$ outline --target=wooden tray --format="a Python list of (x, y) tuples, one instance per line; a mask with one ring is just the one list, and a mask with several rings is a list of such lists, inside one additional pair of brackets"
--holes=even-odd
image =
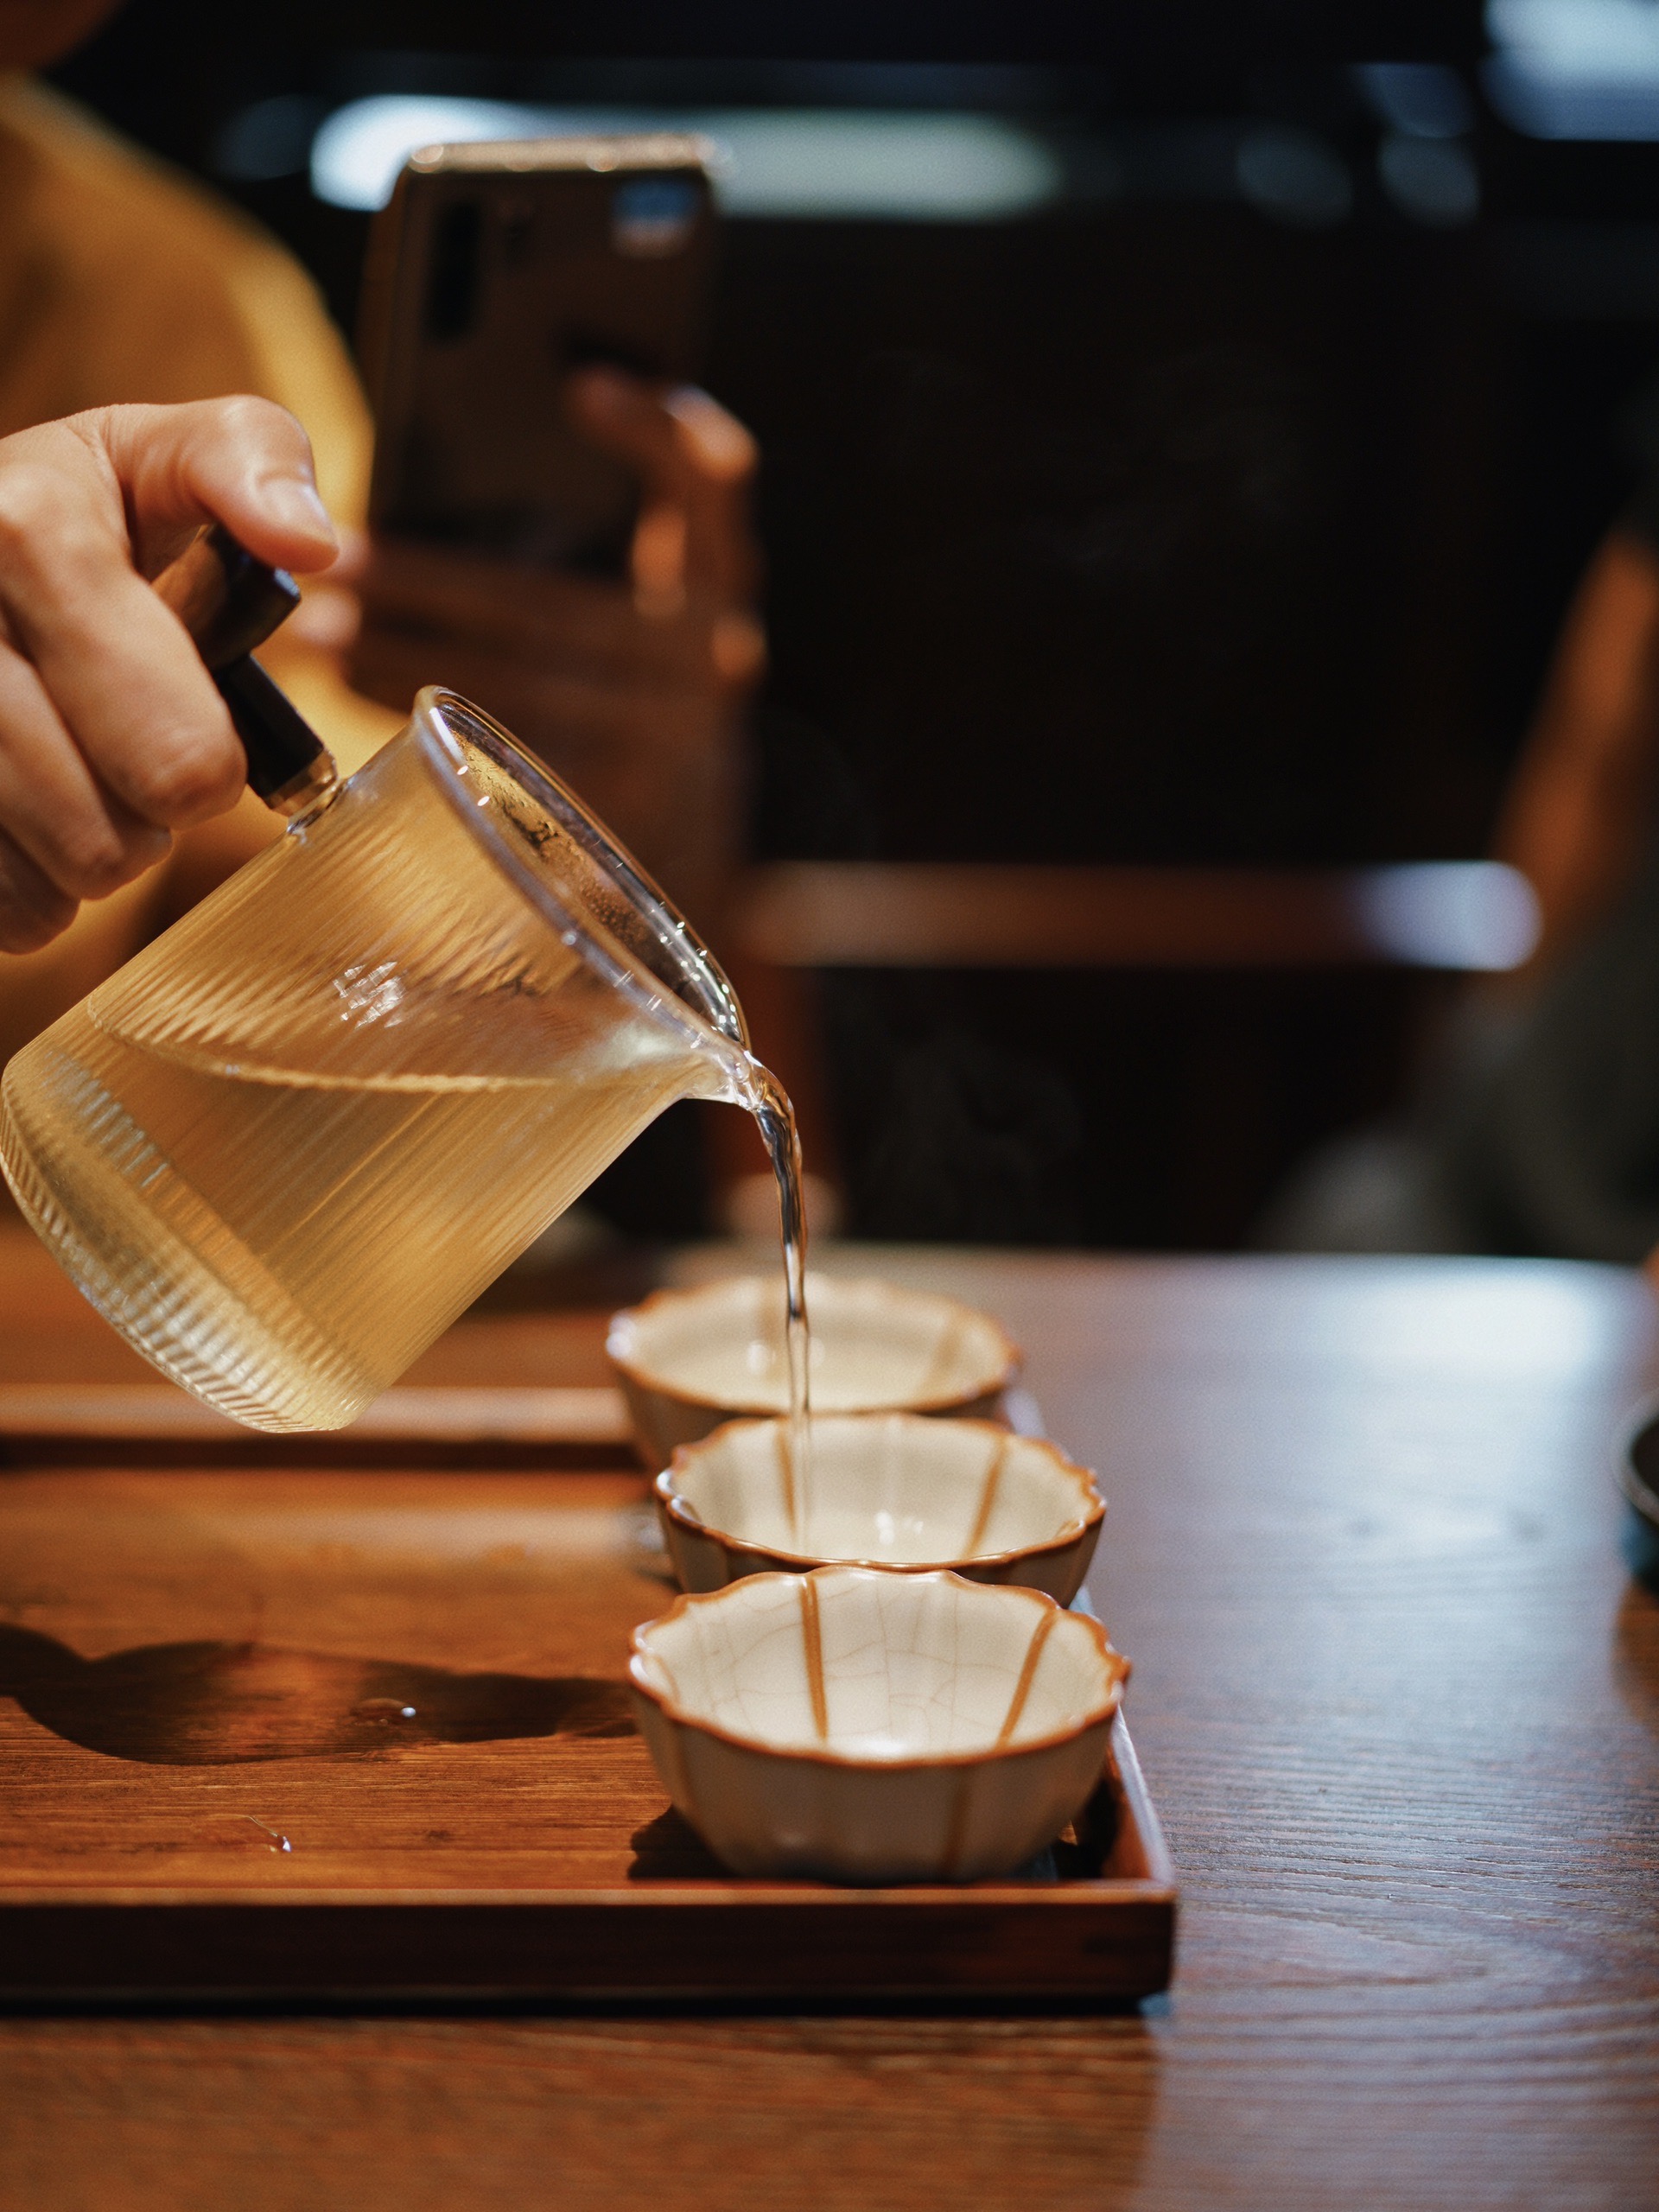
[[(1107, 1777), (1077, 1830), (1025, 1878), (971, 1885), (868, 1891), (727, 1878), (671, 1809), (631, 1721), (622, 1674), (627, 1630), (671, 1595), (641, 1478), (625, 1471), (319, 1464), (314, 1443), (302, 1466), (154, 1465), (167, 1421), (147, 1401), (129, 1438), (99, 1435), (121, 1411), (107, 1400), (101, 1413), (15, 1403), (0, 1470), (0, 1995), (8, 1998), (868, 1998), (1136, 1997), (1167, 1984), (1176, 1903), (1171, 1866), (1122, 1722)], [(549, 1393), (484, 1421), (482, 1445), (545, 1429), (555, 1409)], [(467, 1458), (480, 1408), (456, 1405), (435, 1421), (452, 1459)], [(572, 1406), (593, 1436), (603, 1408)], [(393, 1407), (382, 1446), (409, 1430)], [(200, 1423), (187, 1438), (194, 1455), (212, 1446)]]
[(0, 1465), (94, 1465), (228, 1467), (319, 1465), (465, 1468), (518, 1466), (638, 1467), (629, 1419), (620, 1392), (611, 1387), (397, 1387), (387, 1391), (346, 1431), (273, 1436), (246, 1428), (168, 1382), (0, 1383)]

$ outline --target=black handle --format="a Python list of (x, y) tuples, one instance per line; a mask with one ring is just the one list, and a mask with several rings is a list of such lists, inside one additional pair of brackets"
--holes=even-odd
[(249, 785), (263, 800), (284, 815), (308, 810), (336, 781), (334, 765), (321, 740), (251, 655), (299, 605), (299, 589), (288, 572), (260, 563), (219, 524), (208, 528), (156, 581), (155, 589), (184, 623), (226, 703), (247, 756)]
[(257, 562), (221, 524), (214, 524), (200, 534), (185, 553), (157, 579), (155, 589), (184, 624), (208, 669), (213, 672), (254, 651), (298, 606), (301, 594), (290, 574)]

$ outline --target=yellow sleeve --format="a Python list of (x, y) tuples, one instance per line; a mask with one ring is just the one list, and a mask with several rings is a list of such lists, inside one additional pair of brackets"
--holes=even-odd
[(250, 391), (290, 408), (311, 435), (324, 500), (340, 522), (362, 524), (372, 442), (369, 413), (345, 346), (311, 281), (282, 247), (238, 213), (118, 139), (55, 92), (29, 79), (0, 79), (0, 434), (92, 406), (132, 402), (171, 403)]
[[(365, 516), (372, 439), (369, 414), (345, 346), (310, 280), (284, 250), (234, 211), (120, 140), (48, 87), (16, 77), (0, 82), (0, 435), (94, 406), (133, 402), (172, 403), (249, 391), (288, 406), (311, 435), (322, 497), (338, 522), (359, 526)], [(84, 906), (69, 931), (36, 955), (0, 957), (0, 1060), (102, 980), (161, 927), (279, 831), (282, 824), (250, 795), (230, 815), (181, 836), (167, 864), (107, 899)], [(400, 726), (400, 717), (350, 691), (334, 658), (278, 636), (262, 656), (350, 773)]]

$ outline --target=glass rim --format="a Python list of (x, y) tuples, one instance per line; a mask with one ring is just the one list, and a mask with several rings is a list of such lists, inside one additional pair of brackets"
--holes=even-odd
[[(668, 896), (615, 836), (558, 775), (485, 710), (446, 686), (426, 685), (417, 693), (409, 724), (448, 801), (511, 881), (547, 918), (565, 944), (576, 945), (605, 977), (652, 1015), (661, 1018), (663, 989), (721, 1040), (747, 1054), (751, 1046), (740, 1002), (721, 965)], [(462, 741), (474, 745), (517, 782), (613, 884), (640, 920), (664, 962), (659, 969), (627, 944), (576, 894), (563, 895), (514, 848), (488, 807), (474, 802), (457, 781), (468, 773), (461, 752)]]

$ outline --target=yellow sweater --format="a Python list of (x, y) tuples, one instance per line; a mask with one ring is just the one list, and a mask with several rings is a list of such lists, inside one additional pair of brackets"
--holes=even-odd
[[(311, 435), (322, 497), (338, 522), (362, 523), (372, 439), (368, 413), (345, 348), (309, 279), (283, 250), (238, 213), (114, 137), (63, 99), (30, 79), (0, 79), (0, 435), (94, 406), (126, 402), (168, 403), (251, 391), (288, 406)], [(65, 935), (36, 955), (0, 957), (0, 1060), (72, 1003), (281, 826), (251, 796), (228, 817), (181, 837), (168, 864), (107, 899), (85, 907)], [(397, 717), (349, 692), (332, 659), (277, 639), (261, 656), (327, 739), (347, 772), (397, 728)]]

